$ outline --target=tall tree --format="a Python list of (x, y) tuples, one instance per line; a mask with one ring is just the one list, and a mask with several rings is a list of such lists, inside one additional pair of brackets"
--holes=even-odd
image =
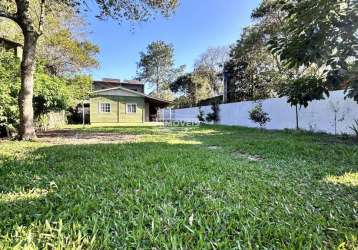
[(208, 97), (208, 92), (210, 91), (210, 87), (208, 84), (207, 78), (197, 72), (194, 71), (194, 72), (183, 75), (179, 77), (174, 81), (171, 83), (170, 87), (173, 92), (183, 94), (187, 99), (189, 105), (192, 106), (196, 105), (199, 101)]
[(174, 60), (174, 49), (172, 45), (168, 44), (163, 41), (154, 41), (147, 46), (147, 52), (140, 52), (140, 59), (137, 65), (138, 69), (138, 78), (144, 81), (150, 85), (155, 88), (155, 95), (159, 97), (164, 97), (165, 93), (169, 90), (169, 84), (184, 70), (184, 66), (175, 69)]
[[(45, 23), (46, 25), (46, 15), (57, 9), (52, 7), (59, 3), (63, 3), (81, 10), (87, 6), (86, 2), (81, 0), (39, 0), (35, 1), (25, 0), (5, 0), (0, 2), (0, 17), (9, 19), (18, 24), (22, 32), (24, 40), (23, 55), (21, 65), (21, 89), (19, 94), (20, 126), (19, 130), (21, 139), (28, 140), (36, 137), (33, 122), (33, 105), (32, 101), (33, 97), (34, 76), (36, 52), (39, 37), (43, 34)], [(176, 7), (178, 3), (177, 0), (160, 0), (156, 1), (142, 0), (115, 0), (111, 1), (107, 0), (95, 0), (100, 10), (98, 17), (103, 19), (107, 17), (112, 17), (120, 22), (124, 20), (137, 21), (146, 21), (154, 14), (159, 12), (164, 15), (169, 15)]]
[(253, 11), (251, 16), (254, 22), (253, 24), (245, 28), (240, 38), (231, 49), (229, 62), (225, 66), (226, 75), (228, 76), (228, 97), (229, 101), (253, 100), (276, 96), (278, 87), (281, 83), (286, 82), (289, 77), (292, 77), (293, 73), (285, 68), (282, 63), (279, 56), (273, 55), (267, 46), (268, 41), (274, 36), (286, 37), (286, 33), (282, 30), (283, 20), (288, 13), (280, 9), (280, 3), (284, 0), (263, 0), (257, 8)]
[(223, 83), (221, 75), (225, 64), (229, 59), (229, 55), (230, 49), (228, 46), (219, 46), (217, 47), (211, 47), (207, 49), (204, 53), (199, 56), (195, 63), (194, 68), (196, 72), (199, 72), (207, 78), (209, 82), (212, 94), (210, 95), (215, 96), (222, 94), (223, 90)]
[(328, 83), (337, 85), (342, 83), (347, 84), (350, 91), (348, 96), (358, 100), (356, 87), (357, 75), (353, 73), (358, 61), (358, 0), (306, 0), (302, 1), (294, 0), (287, 0), (280, 3), (281, 10), (287, 12), (282, 28), (286, 32), (286, 36), (277, 36), (272, 38), (270, 42), (270, 47), (275, 54), (279, 55), (288, 67), (297, 69), (314, 65), (318, 70), (322, 79), (324, 84)]
[(257, 25), (246, 27), (241, 35), (241, 39), (231, 48), (230, 59), (225, 66), (225, 70), (229, 77), (228, 82), (229, 88), (228, 92), (229, 97), (229, 101), (256, 100), (275, 96), (276, 90), (276, 86), (286, 78), (286, 72), (281, 66), (279, 61), (269, 51), (266, 46), (266, 37), (262, 31), (261, 26)]
[[(58, 111), (66, 109), (75, 102), (78, 104), (78, 100), (86, 89), (84, 85), (81, 85), (81, 90), (75, 91), (74, 87), (79, 88), (80, 84), (77, 79), (81, 80), (82, 79), (86, 80), (87, 78), (83, 76), (72, 79), (68, 79), (64, 77), (60, 77), (47, 73), (46, 66), (40, 59), (36, 65), (33, 102), (35, 120), (37, 121), (46, 116), (49, 112)], [(0, 133), (10, 128), (11, 130), (17, 127), (19, 122), (19, 109), (17, 103), (17, 99), (21, 84), (20, 79), (20, 63), (18, 58), (14, 57), (13, 53), (0, 48)], [(72, 83), (77, 80), (76, 84)]]

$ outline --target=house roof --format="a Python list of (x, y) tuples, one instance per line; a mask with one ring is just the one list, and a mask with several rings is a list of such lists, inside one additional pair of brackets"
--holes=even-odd
[(144, 94), (136, 91), (132, 90), (119, 86), (117, 87), (116, 87), (104, 89), (93, 91), (94, 94), (100, 94), (107, 91), (116, 90), (121, 90), (126, 91), (133, 94), (144, 97), (147, 101), (158, 105), (159, 106), (165, 106), (171, 103), (172, 102), (163, 99), (150, 96)]
[(21, 44), (10, 40), (2, 37), (0, 37), (0, 42), (4, 42), (13, 46), (22, 47), (23, 45)]
[(93, 82), (102, 83), (109, 83), (126, 84), (142, 85), (144, 84), (137, 80), (124, 80), (109, 78), (104, 78), (101, 80), (96, 80)]

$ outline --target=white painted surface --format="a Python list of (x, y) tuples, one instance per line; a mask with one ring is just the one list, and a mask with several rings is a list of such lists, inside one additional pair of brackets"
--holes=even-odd
[[(303, 107), (299, 109), (299, 127), (302, 129), (317, 132), (325, 132), (335, 134), (335, 127), (338, 134), (346, 133), (353, 134), (349, 127), (354, 123), (354, 119), (358, 119), (358, 104), (349, 98), (345, 99), (344, 91), (330, 91), (330, 97), (323, 100), (315, 101), (311, 102), (307, 108)], [(268, 113), (271, 121), (264, 126), (268, 129), (276, 129), (281, 130), (286, 128), (293, 129), (296, 127), (295, 108), (290, 106), (287, 102), (287, 98), (271, 98), (255, 102), (249, 101), (234, 103), (220, 104), (220, 120), (219, 124), (226, 125), (236, 125), (250, 127), (260, 127), (249, 119), (249, 111), (256, 106), (258, 102), (262, 103), (264, 111)], [(199, 107), (189, 108), (172, 110), (171, 116), (171, 120), (178, 121), (198, 121), (197, 116), (199, 113)], [(204, 106), (200, 109), (204, 110), (205, 115), (211, 112), (211, 106)], [(169, 110), (165, 110), (165, 119), (169, 121), (170, 115)], [(335, 123), (335, 116), (337, 121)]]

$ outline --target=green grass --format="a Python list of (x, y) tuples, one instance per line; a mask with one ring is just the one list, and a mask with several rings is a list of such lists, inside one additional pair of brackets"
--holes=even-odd
[(39, 142), (24, 142), (6, 141), (0, 142), (0, 249), (203, 249), (296, 249), (327, 248), (356, 249), (358, 245), (358, 145), (332, 136), (290, 132), (272, 132), (236, 127), (205, 127), (183, 128), (138, 127), (134, 126), (110, 127), (75, 127), (79, 132), (86, 133), (102, 131), (139, 135), (137, 142), (115, 144), (65, 145), (51, 145)]

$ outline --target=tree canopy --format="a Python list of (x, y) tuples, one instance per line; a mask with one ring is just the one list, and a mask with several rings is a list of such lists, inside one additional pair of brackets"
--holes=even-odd
[(268, 43), (273, 53), (279, 56), (288, 68), (315, 67), (319, 77), (323, 79), (322, 83), (334, 86), (342, 84), (346, 86), (349, 91), (348, 97), (358, 98), (355, 93), (357, 75), (352, 73), (357, 64), (358, 52), (358, 1), (344, 0), (339, 1), (333, 0), (300, 1), (294, 0), (288, 0), (284, 1), (278, 1), (277, 7), (282, 11), (286, 11), (287, 15), (284, 20), (282, 28), (286, 34), (285, 36), (275, 35)]
[(223, 93), (223, 85), (222, 74), (225, 63), (229, 60), (229, 46), (219, 46), (217, 47), (210, 47), (203, 53), (198, 57), (194, 65), (194, 69), (198, 75), (200, 73), (204, 77), (206, 77), (210, 87), (210, 92), (212, 92), (207, 94), (214, 97)]
[(254, 100), (274, 96), (288, 95), (290, 104), (307, 106), (309, 101), (320, 99), (332, 89), (340, 89), (344, 88), (348, 91), (347, 96), (358, 100), (357, 77), (355, 71), (357, 67), (357, 24), (358, 7), (357, 1), (343, 0), (339, 1), (333, 0), (306, 0), (302, 1), (292, 0), (263, 0), (259, 6), (252, 12), (253, 24), (244, 29), (242, 36), (232, 48), (229, 61), (226, 65), (225, 69), (229, 77), (229, 96), (232, 95), (231, 101), (248, 100)]
[[(92, 81), (86, 76), (81, 75), (71, 78), (60, 77), (47, 73), (45, 64), (41, 61), (39, 61), (36, 68), (35, 75), (34, 94), (33, 98), (34, 116), (36, 121), (41, 116), (50, 112), (54, 112), (64, 110), (71, 106), (77, 105), (82, 92), (84, 93), (90, 89), (89, 85), (83, 84), (83, 82), (87, 83)], [(19, 109), (17, 104), (18, 94), (20, 87), (20, 63), (18, 58), (14, 57), (12, 53), (0, 48), (0, 127), (7, 127), (14, 128), (18, 126), (19, 120)], [(81, 87), (81, 91), (77, 90)]]
[(210, 86), (208, 82), (206, 77), (195, 71), (193, 72), (182, 75), (172, 82), (170, 86), (171, 90), (175, 93), (179, 93), (183, 94), (186, 98), (186, 102), (182, 103), (182, 104), (191, 106), (195, 106), (199, 101), (208, 97), (208, 92), (210, 92)]
[[(34, 85), (34, 75), (36, 67), (36, 58), (38, 54), (38, 50), (39, 38), (44, 34), (44, 30), (48, 22), (47, 17), (54, 15), (61, 15), (62, 11), (57, 6), (63, 6), (74, 9), (76, 12), (87, 11), (90, 9), (86, 1), (80, 0), (15, 0), (5, 0), (0, 2), (0, 18), (5, 18), (14, 22), (20, 27), (24, 42), (22, 62), (20, 67), (21, 81), (21, 86), (18, 99), (20, 123), (19, 125), (20, 139), (29, 140), (36, 137), (34, 126), (33, 93)], [(178, 0), (158, 0), (154, 1), (150, 0), (97, 0), (93, 2), (99, 7), (98, 18), (104, 19), (108, 17), (115, 19), (119, 22), (126, 21), (134, 21), (132, 22), (146, 21), (158, 13), (167, 16), (171, 14), (178, 5)], [(78, 44), (72, 44), (71, 49), (77, 52), (83, 50), (85, 51), (84, 55), (90, 55), (97, 52), (97, 48), (92, 46), (88, 43), (80, 43)], [(82, 67), (84, 62), (81, 58), (77, 63)]]
[(168, 98), (169, 93), (170, 89), (170, 83), (179, 75), (183, 72), (185, 66), (181, 66), (178, 68), (175, 67), (174, 60), (174, 49), (172, 45), (168, 44), (163, 41), (154, 41), (147, 46), (146, 52), (140, 52), (140, 59), (137, 65), (138, 69), (137, 76), (138, 78), (148, 84), (155, 89), (154, 93), (157, 97)]
[[(86, 69), (94, 68), (98, 66), (98, 62), (96, 56), (99, 51), (99, 47), (88, 40), (88, 28), (86, 23), (78, 13), (73, 8), (57, 3), (56, 6), (58, 13), (50, 12), (46, 16), (46, 26), (44, 26), (43, 34), (39, 39), (37, 49), (37, 59), (41, 60), (46, 64), (46, 68), (54, 74), (60, 75), (77, 72)], [(0, 23), (0, 36), (23, 44), (23, 38), (21, 30), (15, 23), (10, 20), (3, 19)]]

